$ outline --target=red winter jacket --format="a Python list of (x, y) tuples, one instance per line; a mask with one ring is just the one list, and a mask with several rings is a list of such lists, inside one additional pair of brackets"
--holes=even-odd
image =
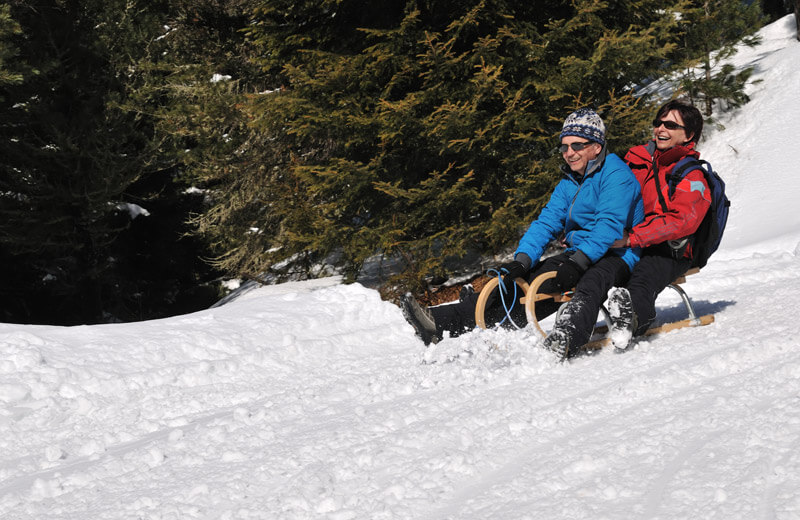
[[(654, 140), (645, 145), (639, 145), (630, 149), (624, 158), (634, 173), (641, 186), (645, 213), (644, 221), (633, 228), (630, 232), (630, 246), (635, 247), (646, 247), (672, 240), (679, 240), (695, 232), (699, 226), (711, 204), (711, 194), (702, 172), (695, 170), (691, 171), (678, 183), (671, 199), (668, 193), (667, 175), (671, 173), (676, 163), (686, 156), (699, 158), (699, 154), (694, 148), (694, 143), (676, 147), (663, 151), (656, 149)], [(654, 173), (655, 165), (659, 182), (667, 208), (665, 213), (659, 200)], [(686, 250), (684, 256), (691, 257), (691, 244)]]

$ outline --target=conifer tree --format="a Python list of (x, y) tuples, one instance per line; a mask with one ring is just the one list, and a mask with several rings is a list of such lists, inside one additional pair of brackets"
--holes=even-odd
[(253, 60), (242, 31), (252, 10), (251, 1), (201, 0), (182, 0), (170, 3), (165, 33), (151, 43), (146, 57), (137, 64), (137, 73), (129, 85), (131, 93), (125, 108), (153, 121), (154, 131), (160, 143), (160, 161), (176, 166), (178, 180), (197, 193), (203, 193), (204, 204), (211, 204), (196, 212), (190, 222), (193, 236), (203, 238), (208, 248), (204, 259), (236, 276), (256, 278), (259, 270), (248, 269), (249, 259), (259, 254), (248, 248), (247, 237), (251, 234), (262, 234), (269, 225), (269, 213), (266, 208), (286, 190), (276, 189), (275, 193), (262, 182), (260, 192), (252, 185), (264, 179), (276, 162), (280, 143), (274, 142), (270, 136), (252, 132), (249, 126), (252, 119), (247, 107), (270, 91), (269, 75)]
[[(62, 294), (80, 294), (85, 320), (97, 320), (102, 312), (99, 279), (105, 260), (101, 252), (119, 227), (114, 218), (116, 211), (110, 204), (135, 175), (122, 157), (136, 152), (126, 135), (127, 123), (106, 112), (102, 118), (103, 93), (108, 87), (107, 63), (92, 48), (88, 40), (93, 21), (93, 6), (73, 10), (57, 2), (13, 2), (11, 12), (22, 28), (16, 46), (20, 58), (33, 71), (20, 82), (4, 86), (0, 121), (2, 166), (0, 184), (4, 197), (0, 217), (0, 231), (4, 248), (20, 258), (26, 258), (38, 274), (40, 291), (56, 288), (50, 295), (54, 301)], [(97, 124), (106, 125), (107, 138), (94, 131)]]
[(753, 72), (752, 67), (737, 71), (727, 60), (734, 55), (738, 44), (753, 46), (759, 44), (759, 38), (753, 35), (763, 24), (763, 17), (758, 2), (747, 3), (736, 0), (702, 0), (683, 12), (685, 36), (684, 45), (685, 59), (682, 63), (681, 87), (692, 102), (702, 107), (705, 116), (710, 119), (714, 111), (715, 103), (721, 103), (724, 109), (736, 108), (749, 101), (745, 88)]
[(14, 61), (19, 52), (16, 47), (13, 38), (21, 33), (22, 30), (19, 24), (12, 18), (11, 11), (11, 5), (0, 5), (0, 85), (10, 85), (18, 83), (23, 80), (21, 72), (18, 68), (20, 64)]
[[(147, 49), (146, 44), (161, 34), (164, 3), (156, 2), (47, 0), (35, 2), (17, 0), (9, 3), (11, 17), (20, 25), (10, 41), (16, 54), (10, 54), (23, 72), (21, 80), (0, 85), (0, 237), (0, 258), (5, 264), (3, 289), (11, 293), (2, 301), (4, 320), (65, 324), (137, 319), (164, 316), (179, 290), (180, 279), (193, 279), (195, 264), (175, 265), (179, 232), (169, 241), (136, 231), (146, 219), (138, 205), (148, 206), (147, 194), (171, 193), (169, 178), (176, 174), (175, 161), (158, 151), (163, 144), (154, 133), (152, 117), (123, 107), (130, 94), (127, 84), (136, 73), (135, 63)], [(159, 222), (155, 231), (168, 227), (173, 215), (150, 214)], [(151, 273), (163, 274), (157, 281)]]
[[(545, 201), (557, 177), (556, 140), (563, 116), (578, 105), (604, 106), (610, 122), (639, 133), (632, 122), (651, 110), (629, 96), (634, 83), (654, 73), (674, 49), (675, 18), (667, 3), (638, 1), (618, 2), (411, 1), (364, 5), (353, 1), (291, 2), (287, 0), (261, 0), (248, 33), (266, 71), (277, 79), (271, 94), (258, 97), (251, 106), (252, 129), (279, 147), (259, 178), (250, 177), (251, 192), (238, 195), (227, 203), (250, 209), (252, 219), (261, 211), (261, 221), (245, 220), (256, 232), (237, 231), (229, 268), (257, 271), (277, 265), (305, 270), (316, 263), (335, 261), (354, 280), (366, 259), (376, 254), (401, 261), (406, 271), (405, 284), (419, 288), (424, 276), (446, 272), (448, 259), (462, 256), (471, 249), (494, 253), (517, 241), (523, 228)], [(611, 132), (620, 139), (632, 137)]]

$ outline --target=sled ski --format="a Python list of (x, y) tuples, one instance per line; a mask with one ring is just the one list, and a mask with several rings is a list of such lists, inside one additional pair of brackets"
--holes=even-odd
[[(564, 293), (540, 293), (539, 289), (544, 282), (556, 276), (554, 271), (541, 274), (529, 284), (521, 278), (514, 280), (524, 295), (518, 300), (525, 308), (528, 323), (532, 324), (543, 338), (547, 335), (536, 318), (535, 310), (537, 302), (551, 299), (556, 302), (566, 303), (571, 300), (572, 291)], [(682, 328), (707, 325), (714, 322), (714, 314), (697, 316), (690, 299), (680, 285), (686, 281), (686, 277), (700, 272), (700, 268), (691, 268), (685, 273), (671, 282), (668, 286), (679, 294), (687, 310), (688, 318), (680, 321), (666, 323), (647, 330), (644, 335), (653, 335), (663, 333)], [(486, 329), (485, 316), (486, 305), (491, 294), (498, 286), (500, 278), (492, 278), (484, 287), (479, 295), (475, 311), (475, 319), (477, 326)], [(611, 344), (610, 338), (602, 337), (584, 345), (581, 350), (595, 350)], [(606, 324), (610, 323), (608, 312), (603, 305), (600, 310)], [(606, 334), (608, 329), (607, 325), (595, 328), (594, 334)]]

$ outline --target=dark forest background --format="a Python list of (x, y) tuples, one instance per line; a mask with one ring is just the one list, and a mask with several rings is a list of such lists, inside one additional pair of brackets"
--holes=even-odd
[(222, 280), (237, 278), (277, 282), (340, 273), (348, 282), (369, 279), (388, 299), (405, 290), (424, 291), (433, 279), (446, 279), (510, 249), (546, 201), (557, 178), (557, 138), (564, 116), (577, 107), (590, 106), (602, 112), (613, 152), (648, 139), (655, 100), (638, 90), (649, 82), (673, 73), (681, 95), (692, 98), (713, 124), (714, 114), (743, 104), (750, 71), (734, 71), (719, 64), (737, 42), (757, 44), (751, 35), (764, 24), (796, 9), (798, 2), (721, 0), (696, 1), (632, 0), (613, 1), (392, 0), (367, 2), (346, 0), (23, 0), (0, 2), (0, 321), (67, 325), (153, 319), (207, 308), (223, 295)]

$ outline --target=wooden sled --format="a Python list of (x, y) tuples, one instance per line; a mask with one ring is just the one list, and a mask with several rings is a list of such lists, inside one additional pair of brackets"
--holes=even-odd
[[(556, 276), (556, 271), (551, 271), (538, 276), (529, 284), (521, 278), (514, 280), (522, 291), (519, 303), (524, 305), (528, 322), (532, 324), (544, 338), (547, 334), (536, 319), (535, 307), (537, 302), (551, 299), (563, 304), (571, 300), (572, 292), (564, 293), (539, 293), (539, 289), (544, 282)], [(707, 325), (714, 322), (714, 314), (704, 315), (698, 317), (688, 296), (679, 285), (686, 281), (686, 277), (700, 272), (700, 268), (693, 268), (667, 285), (679, 294), (687, 310), (688, 318), (680, 321), (663, 324), (647, 330), (644, 335), (653, 335), (687, 327)], [(486, 284), (479, 295), (475, 311), (476, 325), (486, 330), (485, 313), (487, 302), (491, 293), (498, 287), (499, 279), (495, 277)], [(598, 349), (611, 344), (610, 338), (603, 337), (586, 344), (581, 348), (587, 350)], [(601, 306), (600, 312), (603, 316), (606, 324), (611, 323), (606, 306)], [(605, 334), (608, 329), (608, 325), (595, 328), (594, 334)]]

